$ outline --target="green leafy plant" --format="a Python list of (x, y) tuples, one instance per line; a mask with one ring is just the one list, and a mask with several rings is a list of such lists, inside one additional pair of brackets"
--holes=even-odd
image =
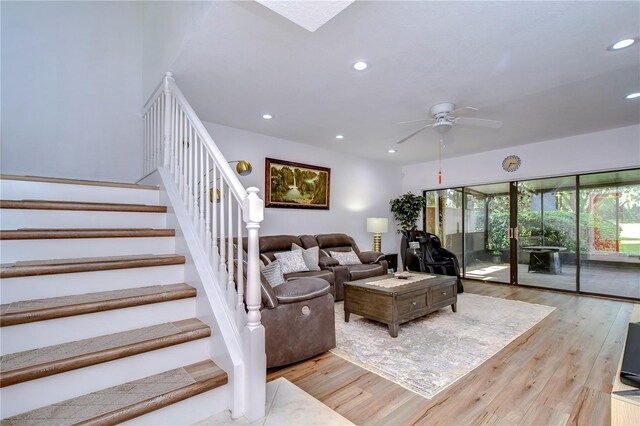
[(397, 232), (400, 233), (417, 229), (416, 222), (422, 212), (426, 206), (426, 198), (409, 192), (395, 199), (390, 200), (391, 211), (394, 215), (394, 219), (399, 223)]

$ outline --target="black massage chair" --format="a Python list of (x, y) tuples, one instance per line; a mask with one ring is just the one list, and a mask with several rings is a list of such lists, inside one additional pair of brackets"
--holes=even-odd
[(458, 261), (455, 255), (446, 249), (442, 248), (440, 239), (436, 235), (421, 231), (407, 231), (403, 237), (403, 259), (405, 270), (430, 273), (443, 275), (456, 276), (457, 280), (458, 293), (463, 293), (464, 289), (462, 284), (460, 270)]

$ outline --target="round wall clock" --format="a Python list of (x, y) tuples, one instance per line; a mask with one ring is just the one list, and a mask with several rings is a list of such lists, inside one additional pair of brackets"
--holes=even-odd
[(516, 171), (520, 166), (521, 164), (521, 160), (519, 156), (515, 155), (509, 155), (504, 159), (502, 163), (502, 167), (505, 171), (510, 172)]

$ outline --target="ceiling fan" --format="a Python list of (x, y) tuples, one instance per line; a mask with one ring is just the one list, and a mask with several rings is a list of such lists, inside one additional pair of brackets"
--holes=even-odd
[(433, 128), (442, 135), (452, 128), (454, 124), (474, 126), (496, 129), (502, 127), (502, 122), (500, 121), (461, 116), (460, 113), (471, 111), (478, 111), (478, 108), (467, 106), (456, 109), (455, 104), (451, 103), (440, 103), (430, 107), (430, 113), (432, 118), (407, 121), (398, 124), (404, 124), (422, 121), (428, 122), (428, 124), (415, 131), (399, 141), (398, 144), (401, 144), (427, 128)]

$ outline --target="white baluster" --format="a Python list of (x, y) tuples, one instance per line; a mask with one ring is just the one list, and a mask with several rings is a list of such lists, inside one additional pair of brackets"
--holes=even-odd
[(205, 169), (205, 251), (209, 260), (210, 260), (212, 243), (211, 238), (211, 203), (214, 202), (212, 195), (210, 184), (210, 158), (208, 154), (206, 154)]
[(219, 232), (220, 236), (219, 243), (219, 249), (220, 253), (218, 269), (219, 275), (219, 282), (223, 289), (226, 289), (226, 257), (225, 218), (226, 195), (225, 182), (224, 178), (222, 178), (220, 184), (219, 220)]
[(202, 140), (201, 141), (200, 146), (198, 175), (200, 184), (199, 187), (200, 192), (199, 199), (199, 233), (201, 242), (205, 251), (208, 244), (206, 237), (205, 212), (205, 207), (208, 203), (205, 197), (204, 186), (205, 174), (205, 170), (204, 170), (206, 166), (204, 158), (205, 154), (204, 144)]
[(199, 221), (198, 193), (199, 194), (198, 188), (199, 186), (199, 176), (200, 176), (198, 167), (199, 163), (199, 158), (198, 158), (200, 139), (194, 129), (194, 137), (193, 158), (194, 162), (193, 169), (193, 176), (192, 180), (193, 190), (193, 210), (192, 221), (197, 232), (200, 226)]
[(174, 160), (175, 164), (174, 171), (174, 181), (179, 189), (179, 165), (180, 167), (179, 158), (180, 136), (180, 128), (179, 126), (180, 122), (181, 110), (178, 101), (174, 98), (175, 107), (174, 118)]
[(187, 179), (188, 161), (188, 157), (187, 153), (189, 141), (188, 142), (187, 121), (186, 113), (183, 117), (183, 159), (182, 182), (182, 189), (181, 194), (184, 202), (187, 203), (188, 199), (188, 184)]
[(181, 116), (180, 123), (180, 134), (181, 132), (180, 141), (180, 161), (181, 165), (180, 170), (180, 194), (183, 200), (185, 199), (185, 191), (186, 181), (184, 177), (186, 170), (186, 128), (185, 126), (186, 116), (183, 111)]
[(172, 77), (172, 72), (165, 72), (163, 95), (164, 99), (163, 106), (164, 111), (163, 118), (163, 155), (164, 153), (163, 164), (164, 167), (169, 167), (171, 150), (170, 146), (171, 116), (171, 110), (170, 105), (172, 97), (169, 87), (169, 81)]
[(228, 255), (227, 268), (227, 303), (232, 310), (235, 306), (235, 301), (236, 291), (234, 283), (234, 257), (233, 238), (234, 234), (233, 229), (233, 208), (234, 198), (229, 190), (229, 195), (227, 203), (228, 211), (227, 209), (228, 229), (227, 233), (228, 237), (227, 251)]
[(242, 223), (242, 206), (239, 202), (237, 205), (237, 239), (236, 256), (237, 260), (236, 283), (237, 294), (235, 311), (236, 309), (236, 324), (239, 330), (245, 325), (246, 316), (244, 306), (244, 269), (245, 271), (243, 248)]
[(186, 176), (187, 180), (187, 184), (188, 196), (186, 200), (188, 208), (189, 216), (191, 219), (193, 216), (193, 187), (192, 183), (193, 177), (193, 148), (194, 142), (192, 134), (193, 129), (190, 122), (188, 122), (188, 150), (187, 148), (188, 157), (187, 174)]
[(147, 174), (148, 173), (147, 168), (147, 114), (146, 111), (143, 115), (143, 176)]
[(218, 267), (219, 256), (218, 245), (218, 225), (217, 220), (219, 207), (218, 188), (218, 172), (217, 167), (214, 160), (213, 164), (212, 189), (212, 217), (211, 221), (212, 227), (212, 264), (215, 271)]

